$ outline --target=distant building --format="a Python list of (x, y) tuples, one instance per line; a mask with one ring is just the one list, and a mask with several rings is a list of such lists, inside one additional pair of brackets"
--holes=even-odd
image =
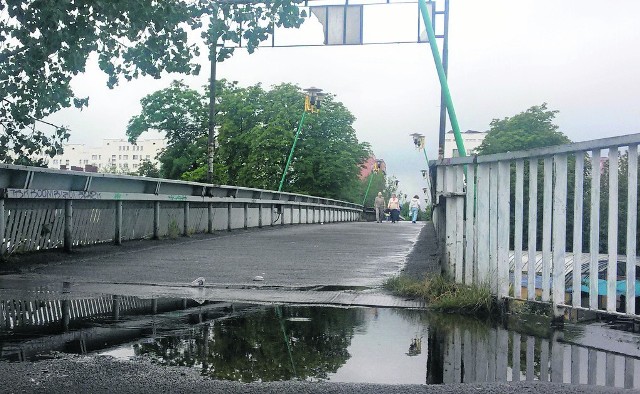
[[(487, 132), (483, 132), (472, 130), (468, 130), (461, 133), (463, 141), (467, 155), (475, 153), (477, 148), (481, 145), (483, 141), (487, 134)], [(445, 136), (445, 140), (444, 157), (447, 158), (455, 157), (459, 157), (458, 151), (454, 136), (453, 131), (449, 131)]]
[[(377, 160), (375, 156), (371, 156), (361, 165), (361, 169), (359, 177), (360, 181), (366, 178), (370, 175), (374, 168), (374, 166)], [(380, 170), (384, 173), (386, 173), (386, 163), (382, 159), (380, 165), (381, 166)]]
[(139, 139), (135, 145), (124, 139), (103, 139), (100, 147), (88, 147), (83, 144), (63, 144), (63, 153), (48, 160), (48, 168), (93, 172), (135, 172), (143, 161), (148, 160), (154, 164), (158, 163), (156, 157), (159, 152), (166, 147), (166, 139)]

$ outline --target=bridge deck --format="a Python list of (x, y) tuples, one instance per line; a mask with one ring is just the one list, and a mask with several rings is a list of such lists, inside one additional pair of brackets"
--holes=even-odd
[[(60, 294), (69, 292), (71, 296), (91, 294), (123, 294), (144, 297), (187, 297), (197, 299), (256, 302), (277, 302), (418, 307), (423, 304), (398, 299), (376, 292), (333, 289), (329, 291), (291, 291), (296, 290), (308, 290), (322, 286), (339, 286), (343, 288), (356, 286), (379, 287), (385, 279), (403, 269), (408, 256), (420, 237), (420, 250), (435, 250), (435, 245), (425, 245), (433, 241), (431, 236), (425, 242), (420, 235), (423, 225), (403, 222), (378, 224), (369, 222), (275, 227), (261, 230), (243, 230), (164, 241), (146, 241), (125, 243), (122, 247), (108, 246), (85, 248), (71, 255), (50, 252), (17, 258), (11, 265), (18, 271), (0, 276), (0, 293), (4, 297), (19, 297), (19, 293), (37, 291), (47, 290), (59, 298)], [(415, 251), (411, 258), (413, 272), (424, 264), (424, 255), (416, 256)], [(187, 285), (197, 277), (205, 277), (205, 288), (192, 288)], [(264, 281), (252, 281), (256, 275), (264, 276)]]

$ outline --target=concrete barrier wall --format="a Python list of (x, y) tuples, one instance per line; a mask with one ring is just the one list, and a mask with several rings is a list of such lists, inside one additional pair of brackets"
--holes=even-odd
[(61, 248), (69, 251), (74, 247), (109, 242), (120, 243), (127, 240), (170, 237), (199, 233), (268, 226), (358, 220), (362, 209), (360, 205), (331, 199), (258, 189), (141, 177), (68, 171), (1, 164), (0, 170), (0, 254), (4, 256), (12, 253)]

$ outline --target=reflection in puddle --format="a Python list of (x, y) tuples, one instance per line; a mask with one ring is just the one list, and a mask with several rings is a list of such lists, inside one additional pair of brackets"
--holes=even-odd
[(206, 302), (178, 299), (142, 299), (120, 296), (106, 296), (98, 298), (33, 301), (0, 300), (0, 359), (13, 361), (36, 360), (54, 352), (109, 355), (118, 359), (143, 358), (160, 365), (193, 367), (211, 378), (246, 382), (290, 380), (408, 384), (466, 383), (492, 381), (535, 380), (635, 388), (640, 387), (640, 340), (636, 334), (611, 335), (612, 330), (596, 325), (569, 325), (562, 331), (546, 331), (534, 336), (478, 322), (412, 310), (375, 308), (345, 308), (314, 306), (270, 306)]

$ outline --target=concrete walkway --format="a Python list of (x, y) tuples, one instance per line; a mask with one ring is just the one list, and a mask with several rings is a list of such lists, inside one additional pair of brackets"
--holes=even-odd
[[(62, 292), (63, 282), (67, 282), (65, 292), (125, 294), (144, 297), (149, 296), (177, 295), (175, 289), (183, 288), (198, 277), (204, 277), (207, 288), (215, 289), (231, 288), (251, 290), (257, 286), (262, 287), (308, 290), (312, 288), (327, 285), (345, 287), (361, 286), (379, 287), (385, 279), (400, 272), (404, 267), (408, 256), (418, 239), (424, 224), (400, 223), (342, 223), (278, 227), (259, 230), (244, 230), (161, 241), (139, 241), (126, 243), (120, 247), (108, 245), (81, 249), (71, 255), (55, 252), (24, 256), (14, 259), (11, 265), (4, 266), (5, 274), (0, 276), (0, 292), (9, 293), (33, 289), (45, 289), (55, 292)], [(265, 280), (257, 282), (252, 279), (259, 275)], [(415, 258), (416, 266), (422, 260)]]

